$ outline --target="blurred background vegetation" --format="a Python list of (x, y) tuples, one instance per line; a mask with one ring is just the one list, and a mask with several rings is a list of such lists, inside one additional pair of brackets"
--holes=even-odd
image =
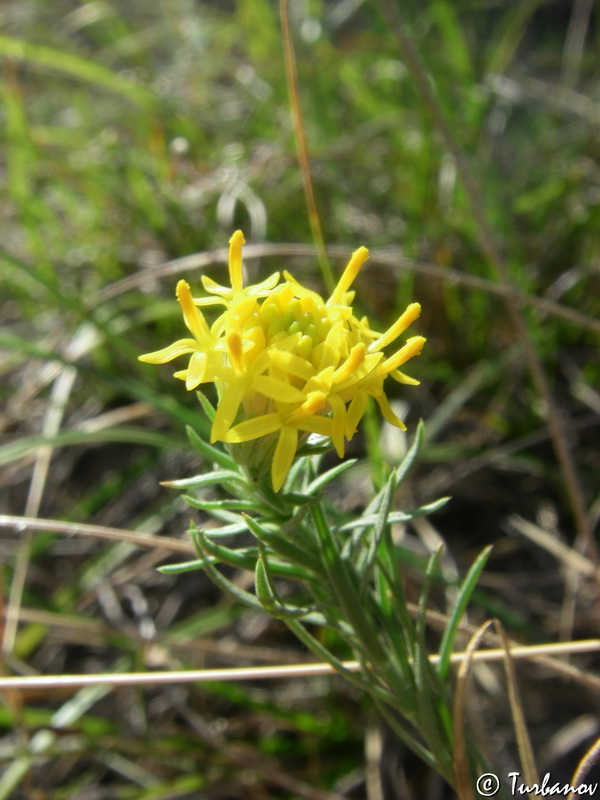
[[(418, 596), (424, 555), (444, 541), (447, 590), (440, 586), (436, 609), (443, 614), (452, 584), (486, 543), (495, 547), (470, 616), (474, 624), (494, 614), (523, 643), (598, 636), (599, 600), (591, 536), (600, 514), (599, 484), (600, 109), (598, 5), (591, 0), (290, 0), (290, 13), (305, 130), (321, 223), (336, 275), (361, 243), (373, 254), (357, 283), (356, 308), (383, 328), (413, 299), (424, 305), (415, 331), (429, 337), (426, 352), (410, 367), (422, 384), (393, 398), (412, 430), (421, 416), (429, 433), (424, 455), (398, 505), (412, 506), (450, 494), (453, 500), (435, 516), (397, 533), (406, 552), (408, 595)], [(176, 339), (183, 330), (173, 292), (178, 275), (198, 286), (201, 268), (220, 280), (227, 239), (237, 226), (245, 230), (252, 278), (286, 268), (324, 292), (312, 245), (286, 85), (278, 4), (267, 0), (6, 1), (0, 10), (1, 267), (1, 513), (184, 537), (191, 512), (158, 483), (204, 469), (185, 439), (184, 423), (203, 429), (196, 398), (162, 370), (138, 363), (136, 356)], [(92, 800), (107, 798), (442, 798), (444, 787), (400, 747), (358, 693), (332, 678), (287, 682), (18, 694), (6, 692), (0, 710), (0, 798)], [(221, 597), (201, 572), (169, 578), (155, 568), (179, 557), (127, 544), (16, 528), (6, 521), (0, 533), (0, 614), (4, 673), (73, 673), (297, 662), (306, 656), (280, 626)], [(589, 656), (569, 681), (533, 665), (520, 669), (526, 715), (541, 767), (568, 779), (585, 744), (598, 735), (598, 690)], [(339, 507), (359, 514), (382, 462), (396, 464), (407, 444), (372, 417), (350, 452), (361, 459), (339, 486)], [(501, 673), (482, 669), (472, 687), (473, 724), (505, 773), (518, 767)], [(549, 432), (547, 399), (531, 376), (531, 352), (545, 375), (575, 467), (575, 492), (587, 516), (587, 535)], [(418, 76), (434, 91), (434, 103), (424, 95)]]

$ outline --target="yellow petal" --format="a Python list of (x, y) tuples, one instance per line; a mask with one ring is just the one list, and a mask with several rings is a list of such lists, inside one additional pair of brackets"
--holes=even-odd
[(349, 288), (355, 279), (360, 269), (368, 258), (369, 254), (368, 248), (363, 247), (359, 247), (352, 255), (351, 259), (340, 278), (331, 298), (327, 301), (327, 305), (341, 303), (344, 299), (343, 295)]
[(325, 304), (323, 298), (317, 293), (305, 287), (296, 280), (288, 271), (284, 271), (284, 277), (293, 290), (295, 296), (299, 298), (311, 298), (314, 302), (316, 306), (324, 306)]
[(228, 332), (225, 339), (230, 362), (236, 371), (241, 373), (243, 371), (242, 350), (242, 341), (240, 336), (237, 331), (233, 331)]
[(207, 369), (207, 365), (208, 361), (205, 352), (194, 352), (190, 359), (186, 379), (186, 390), (194, 390), (198, 385), (204, 381)]
[(370, 373), (372, 373), (377, 365), (383, 358), (383, 353), (378, 353), (367, 355), (358, 369), (342, 382), (336, 382), (335, 390), (347, 400), (351, 398), (356, 386), (364, 380), (368, 380)]
[(159, 364), (166, 363), (174, 359), (180, 355), (187, 354), (196, 351), (198, 347), (197, 342), (192, 339), (183, 339), (175, 342), (163, 349), (139, 356), (138, 360), (148, 363)]
[(177, 285), (176, 289), (176, 293), (182, 309), (185, 322), (188, 328), (198, 341), (202, 341), (205, 337), (209, 335), (209, 330), (204, 318), (195, 305), (191, 293), (189, 284), (184, 280), (180, 280)]
[(223, 439), (227, 431), (233, 424), (237, 415), (246, 388), (241, 384), (234, 384), (228, 387), (221, 397), (217, 409), (215, 417), (213, 421), (211, 432), (211, 442)]
[(339, 396), (335, 395), (330, 395), (327, 399), (333, 413), (333, 422), (331, 435), (334, 446), (339, 457), (342, 458), (344, 454), (344, 439), (346, 416), (346, 409), (345, 405)]
[(228, 443), (239, 443), (249, 441), (275, 432), (281, 428), (281, 420), (279, 414), (275, 413), (270, 413), (253, 418), (242, 422), (227, 431), (222, 440)]
[[(194, 304), (198, 307), (212, 306), (219, 305), (227, 305), (228, 301), (221, 297), (205, 297), (203, 298), (193, 298)], [(230, 295), (232, 290), (228, 290)]]
[(382, 349), (393, 341), (411, 325), (418, 317), (421, 311), (421, 307), (419, 303), (411, 303), (395, 323), (381, 336), (369, 345), (369, 351), (371, 352)]
[(235, 316), (239, 320), (240, 324), (246, 321), (252, 314), (257, 312), (259, 307), (256, 298), (247, 296), (241, 294), (237, 300), (231, 302), (231, 311)]
[(268, 376), (259, 376), (252, 381), (252, 389), (275, 401), (283, 403), (303, 403), (306, 398), (305, 394), (287, 382)]
[(258, 297), (262, 295), (268, 295), (276, 286), (280, 278), (280, 272), (275, 272), (265, 280), (257, 284), (253, 284), (245, 288), (248, 294), (254, 297)]
[(310, 392), (315, 391), (319, 391), (325, 394), (329, 394), (332, 386), (334, 370), (333, 367), (328, 367), (320, 372), (305, 385), (305, 391)]
[(384, 417), (390, 424), (403, 430), (406, 430), (406, 426), (393, 411), (389, 403), (385, 394), (381, 393), (380, 395), (374, 396), (381, 410)]
[(231, 285), (235, 293), (241, 291), (243, 287), (242, 262), (242, 247), (245, 242), (244, 235), (240, 229), (234, 232), (229, 241), (229, 272)]
[(345, 362), (334, 372), (333, 377), (334, 383), (342, 382), (353, 374), (361, 365), (365, 358), (366, 348), (363, 343), (359, 343), (354, 346)]
[[(222, 286), (209, 277), (204, 275), (200, 277), (204, 290), (212, 294), (220, 295), (225, 298), (231, 297), (232, 292), (232, 288)], [(207, 301), (220, 303), (222, 301), (217, 298), (202, 298), (200, 299), (194, 298), (194, 303), (206, 303)]]
[(348, 407), (346, 417), (346, 426), (345, 435), (347, 440), (351, 440), (356, 431), (358, 424), (362, 418), (366, 410), (368, 402), (368, 395), (364, 392), (358, 392), (353, 398)]
[(390, 372), (390, 376), (394, 379), (400, 383), (408, 385), (420, 385), (420, 381), (413, 378), (398, 370), (394, 370)]
[(324, 392), (320, 391), (313, 391), (308, 393), (307, 397), (300, 407), (299, 407), (285, 417), (286, 422), (292, 422), (294, 423), (299, 420), (316, 414), (324, 407), (326, 400), (326, 396)]
[(405, 345), (393, 355), (384, 361), (373, 370), (370, 377), (374, 378), (386, 375), (396, 369), (407, 361), (421, 352), (423, 346), (426, 341), (425, 337), (419, 336), (410, 338)]
[(314, 349), (312, 358), (317, 359), (317, 371), (320, 372), (328, 367), (337, 368), (341, 358), (345, 358), (348, 352), (342, 352), (342, 348), (346, 343), (344, 335), (344, 326), (342, 322), (336, 322), (329, 331), (324, 342), (319, 343)]
[(273, 458), (271, 470), (273, 489), (278, 492), (285, 480), (293, 461), (297, 449), (298, 435), (297, 429), (293, 427), (283, 427), (280, 434)]
[(284, 372), (307, 381), (315, 375), (315, 370), (311, 363), (305, 359), (293, 353), (275, 348), (269, 351), (269, 358), (271, 362)]
[(306, 432), (331, 437), (332, 433), (333, 420), (329, 417), (319, 416), (312, 416), (297, 421), (295, 425), (298, 429)]

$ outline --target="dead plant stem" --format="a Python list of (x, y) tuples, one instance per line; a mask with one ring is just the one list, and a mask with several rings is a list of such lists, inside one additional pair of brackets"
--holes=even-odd
[(304, 128), (297, 81), (297, 71), (293, 41), (290, 30), (287, 0), (280, 0), (280, 8), (285, 67), (288, 91), (293, 120), (298, 160), (302, 176), (304, 191), (313, 238), (317, 249), (317, 254), (324, 281), (329, 292), (333, 291), (336, 282), (327, 255), (311, 177), (310, 163)]

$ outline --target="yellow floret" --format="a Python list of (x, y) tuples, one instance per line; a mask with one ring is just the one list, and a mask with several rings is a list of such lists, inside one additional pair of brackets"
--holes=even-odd
[[(223, 287), (204, 276), (201, 282), (211, 297), (193, 298), (187, 281), (179, 281), (176, 291), (186, 325), (194, 338), (181, 339), (164, 349), (139, 357), (149, 363), (165, 363), (185, 354), (190, 356), (187, 368), (174, 373), (191, 390), (203, 383), (215, 383), (219, 398), (210, 440), (226, 442), (249, 471), (258, 475), (265, 471), (269, 459), (273, 489), (281, 489), (300, 444), (311, 432), (331, 437), (337, 453), (343, 457), (345, 442), (353, 437), (371, 395), (377, 401), (386, 420), (403, 429), (405, 425), (392, 411), (382, 386), (387, 375), (404, 384), (419, 383), (397, 369), (420, 352), (426, 339), (417, 335), (389, 355), (382, 350), (392, 344), (420, 314), (420, 305), (413, 302), (383, 335), (372, 331), (366, 318), (359, 320), (353, 315), (351, 286), (369, 253), (363, 246), (354, 252), (330, 298), (325, 302), (319, 294), (306, 288), (285, 271), (283, 283), (278, 272), (258, 284), (244, 286), (242, 259), (243, 233), (237, 230), (230, 239), (229, 262), (230, 287)], [(219, 304), (225, 308), (210, 327), (200, 308)]]

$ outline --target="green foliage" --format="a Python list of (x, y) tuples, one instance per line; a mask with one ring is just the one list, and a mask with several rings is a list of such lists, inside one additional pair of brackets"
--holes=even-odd
[[(428, 337), (407, 419), (410, 432), (423, 416), (428, 438), (403, 485), (405, 442), (371, 413), (345, 464), (323, 460), (319, 475), (308, 468), (323, 445), (306, 446), (283, 501), (269, 494), (251, 501), (229, 455), (206, 443), (209, 426), (195, 397), (163, 371), (137, 363), (137, 354), (162, 346), (180, 322), (172, 294), (177, 277), (185, 275), (198, 291), (201, 252), (222, 249), (233, 228), (243, 227), (249, 243), (293, 243), (246, 265), (253, 277), (291, 266), (321, 291), (317, 259), (306, 256), (310, 230), (295, 153), (276, 4), (256, 0), (222, 3), (146, 0), (87, 2), (7, 1), (2, 8), (0, 146), (3, 153), (0, 270), (2, 440), (0, 456), (3, 513), (66, 519), (175, 535), (193, 525), (202, 554), (177, 557), (155, 572), (169, 557), (54, 534), (2, 527), (0, 569), (7, 607), (22, 614), (15, 639), (2, 650), (4, 672), (129, 670), (230, 660), (300, 658), (279, 642), (285, 624), (320, 659), (328, 659), (361, 694), (370, 686), (340, 664), (348, 655), (341, 610), (324, 620), (322, 584), (339, 559), (345, 563), (335, 602), (348, 604), (348, 591), (369, 598), (354, 621), (376, 612), (401, 686), (426, 693), (410, 712), (427, 717), (430, 742), (444, 742), (450, 654), (463, 641), (457, 627), (469, 597), (474, 616), (494, 614), (525, 640), (545, 640), (570, 613), (564, 566), (506, 529), (513, 513), (548, 525), (548, 535), (572, 546), (576, 540), (561, 471), (549, 446), (544, 406), (523, 365), (522, 349), (458, 173), (381, 8), (398, 6), (450, 129), (461, 148), (527, 322), (532, 344), (561, 408), (587, 502), (598, 495), (597, 423), (599, 203), (595, 16), (588, 22), (577, 50), (570, 7), (541, 0), (494, 4), (480, 0), (290, 2), (300, 93), (317, 202), (335, 272), (359, 243), (371, 248), (371, 260), (357, 282), (356, 305), (379, 330), (413, 298), (424, 305), (419, 331)], [(0, 797), (27, 800), (35, 789), (69, 800), (104, 782), (114, 797), (170, 797), (201, 792), (248, 795), (248, 768), (227, 745), (238, 737), (250, 751), (261, 726), (253, 690), (241, 687), (226, 709), (211, 704), (225, 699), (194, 687), (186, 693), (133, 690), (79, 711), (57, 735), (52, 717), (70, 698), (45, 694), (0, 709), (3, 731)], [(309, 764), (286, 761), (284, 740), (275, 737), (283, 762), (313, 790), (351, 772), (363, 756), (361, 711), (333, 684), (306, 705), (307, 722), (293, 716), (294, 702), (284, 697), (289, 723), (278, 722)], [(265, 549), (263, 597), (285, 616), (246, 650), (241, 610), (216, 596), (198, 568), (204, 562), (233, 586), (254, 573), (261, 548)], [(433, 577), (429, 605), (447, 612), (438, 677), (426, 669), (423, 624), (413, 618), (433, 546), (419, 518), (434, 509), (436, 534), (450, 545), (454, 574), (445, 562)], [(392, 730), (431, 764), (431, 751), (389, 712), (390, 692), (379, 687), (374, 697)], [(251, 765), (263, 795), (296, 796), (262, 760), (260, 748)], [(313, 501), (328, 497), (320, 540), (303, 535), (315, 513), (300, 514), (297, 487)], [(222, 719), (237, 709), (247, 714), (218, 740), (202, 739), (197, 717)], [(136, 615), (141, 595), (158, 627), (153, 640)], [(190, 479), (200, 459), (218, 467), (219, 478)], [(560, 727), (551, 691), (533, 700)], [(189, 507), (158, 483), (168, 477), (185, 492)], [(403, 542), (391, 541), (388, 523), (404, 526)], [(586, 613), (575, 630), (598, 636)], [(38, 733), (52, 735), (49, 749), (32, 747)], [(491, 541), (490, 580), (479, 579)], [(350, 744), (330, 748), (338, 729)], [(230, 535), (247, 537), (233, 549)], [(210, 265), (216, 279), (223, 258)], [(580, 596), (595, 597), (587, 583)]]
[[(197, 490), (195, 496), (183, 495), (187, 502), (220, 520), (230, 520), (232, 524), (216, 528), (208, 526), (193, 533), (200, 560), (162, 569), (171, 573), (204, 569), (217, 586), (238, 602), (253, 609), (261, 608), (270, 616), (284, 622), (314, 654), (389, 708), (388, 712), (401, 714), (394, 727), (409, 746), (450, 782), (454, 781), (449, 675), (448, 668), (459, 626), (490, 549), (476, 560), (458, 591), (453, 611), (442, 637), (438, 671), (430, 663), (426, 639), (429, 592), (433, 581), (442, 577), (439, 568), (441, 549), (434, 553), (427, 564), (416, 622), (407, 613), (401, 575), (403, 553), (390, 536), (392, 521), (407, 522), (442, 505), (438, 502), (412, 512), (395, 512), (392, 503), (399, 484), (406, 479), (424, 441), (422, 423), (401, 465), (393, 472), (362, 515), (350, 525), (325, 501), (323, 491), (343, 470), (333, 467), (315, 479), (322, 456), (302, 457), (288, 478), (281, 496), (274, 495), (267, 480), (257, 484), (245, 476), (241, 467), (227, 472), (219, 469), (169, 485), (173, 487)], [(322, 644), (307, 630), (306, 624), (336, 631), (346, 646), (350, 645), (360, 667), (358, 676), (349, 673), (339, 655)], [(218, 567), (219, 563), (254, 572), (254, 593), (249, 592), (226, 577)], [(248, 531), (254, 535), (257, 546), (221, 545), (214, 540)], [(219, 483), (234, 499), (203, 502), (202, 491)], [(277, 577), (285, 577), (297, 587), (289, 601), (277, 587)], [(241, 516), (233, 511), (242, 502), (244, 510)]]

